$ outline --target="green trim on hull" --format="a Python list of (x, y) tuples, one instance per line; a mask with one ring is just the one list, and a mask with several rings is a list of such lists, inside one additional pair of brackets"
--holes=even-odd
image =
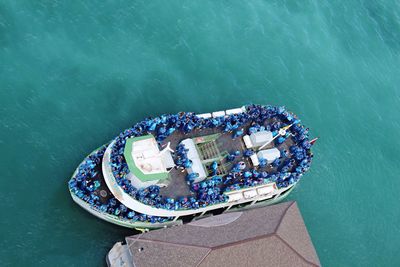
[[(70, 191), (71, 196), (74, 201), (80, 206), (95, 216), (101, 219), (114, 224), (128, 228), (135, 229), (140, 231), (153, 230), (172, 226), (181, 225), (183, 224), (182, 220), (171, 221), (163, 223), (159, 223), (135, 222), (124, 220), (116, 216), (105, 213), (97, 210), (93, 208), (87, 203), (79, 198), (73, 193)], [(272, 205), (281, 201), (289, 195), (295, 186), (294, 186), (288, 190), (288, 192), (283, 195), (276, 198), (267, 199), (251, 205), (249, 201), (246, 206), (233, 208), (229, 210), (224, 212), (231, 212), (240, 211), (244, 210), (257, 208), (265, 206)], [(204, 217), (194, 217), (195, 221)], [(203, 216), (207, 218), (207, 215)]]
[[(105, 213), (97, 210), (81, 199), (76, 196), (68, 187), (72, 198), (77, 204), (90, 213), (95, 216), (105, 221), (121, 226), (142, 231), (158, 229), (183, 224), (183, 220), (170, 221), (163, 223), (138, 222), (134, 222), (127, 220), (122, 219), (116, 216)], [(234, 207), (224, 212), (232, 212), (239, 211), (261, 207), (274, 204), (279, 202), (286, 198), (291, 192), (295, 188), (296, 184), (295, 184), (282, 196), (275, 198), (265, 199), (250, 206), (250, 202), (245, 203), (243, 207)], [(78, 166), (72, 176), (71, 179), (75, 176), (80, 166), (85, 160), (83, 160)], [(104, 146), (101, 146), (91, 152), (88, 156), (98, 151), (98, 150)], [(194, 217), (194, 220), (197, 220), (208, 216), (206, 215), (204, 216)], [(212, 210), (208, 211), (212, 213)], [(228, 207), (229, 205), (225, 206)]]

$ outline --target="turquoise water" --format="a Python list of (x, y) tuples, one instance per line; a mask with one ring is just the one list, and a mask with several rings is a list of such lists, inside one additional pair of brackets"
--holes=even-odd
[(266, 104), (283, 105), (300, 116), (313, 135), (321, 137), (314, 148), (315, 156), (311, 170), (290, 197), (298, 203), (323, 266), (400, 266), (400, 209), (398, 193), (400, 186), (400, 121), (400, 3), (394, 0), (366, 1), (163, 1), (21, 1), (3, 0), (0, 4), (0, 145), (1, 154), (0, 206), (2, 213), (0, 223), (0, 266), (101, 266), (110, 247), (132, 231), (99, 220), (88, 214), (72, 202), (67, 189), (67, 181), (77, 165), (88, 153), (142, 118), (168, 112), (188, 111), (203, 112), (235, 107), (252, 102)]

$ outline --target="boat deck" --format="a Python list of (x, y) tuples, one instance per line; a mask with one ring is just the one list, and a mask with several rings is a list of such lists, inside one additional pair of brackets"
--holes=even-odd
[[(161, 143), (161, 147), (165, 147), (169, 141), (171, 143), (170, 147), (174, 150), (183, 139), (192, 138), (216, 134), (220, 134), (215, 143), (220, 155), (226, 153), (232, 153), (237, 150), (241, 151), (241, 155), (230, 162), (225, 158), (222, 159), (219, 166), (217, 175), (225, 175), (230, 171), (233, 165), (241, 161), (246, 162), (246, 170), (252, 164), (249, 158), (243, 156), (243, 153), (246, 149), (242, 136), (233, 139), (233, 133), (223, 133), (220, 128), (209, 128), (205, 129), (196, 129), (188, 134), (178, 131), (168, 137)], [(187, 173), (185, 170), (175, 169), (171, 169), (169, 176), (167, 186), (160, 188), (160, 195), (164, 197), (171, 197), (171, 198), (196, 196), (196, 194), (190, 190), (186, 180)], [(289, 151), (289, 147), (295, 143), (290, 136), (281, 144), (277, 146), (272, 142), (263, 149), (277, 147), (280, 151), (285, 150)], [(261, 172), (265, 171), (269, 173), (273, 173), (277, 172), (277, 167), (273, 167), (269, 164), (265, 167), (258, 167), (258, 171)], [(247, 133), (250, 126), (250, 123), (238, 128), (243, 129), (244, 133)], [(272, 120), (266, 120), (264, 125), (271, 124)], [(209, 148), (210, 154), (215, 153), (214, 148)]]
[[(308, 129), (304, 128), (293, 114), (285, 111), (283, 107), (260, 106), (252, 105), (240, 110), (249, 113), (238, 116), (221, 116), (222, 112), (215, 112), (211, 115), (203, 114), (197, 117), (214, 116), (212, 120), (199, 120), (192, 114), (181, 113), (174, 115), (167, 115), (152, 119), (147, 119), (126, 130), (108, 144), (90, 155), (82, 163), (69, 183), (71, 193), (85, 204), (84, 208), (94, 214), (99, 211), (106, 220), (121, 224), (120, 219), (149, 224), (158, 223), (175, 222), (177, 218), (197, 214), (206, 214), (210, 211), (219, 212), (229, 206), (229, 210), (234, 205), (238, 207), (259, 201), (277, 201), (293, 188), (302, 174), (308, 170), (312, 156), (310, 149), (312, 143), (308, 143)], [(143, 161), (139, 167), (147, 171), (162, 170), (163, 176), (147, 181), (135, 179), (135, 173), (126, 159), (133, 152), (125, 149), (134, 148), (126, 139), (142, 137), (150, 139), (153, 150), (146, 150), (147, 142), (138, 143), (137, 151), (143, 150), (143, 154), (133, 154)], [(271, 151), (263, 151), (260, 163), (263, 167), (253, 165), (259, 156), (254, 155), (265, 142), (272, 139), (270, 131), (250, 136), (249, 140), (243, 141), (243, 135), (264, 130), (259, 127), (264, 126), (267, 131), (271, 130), (277, 139), (262, 149), (278, 148)], [(229, 132), (224, 132), (224, 129), (232, 129), (240, 122), (248, 122)], [(276, 161), (271, 164), (265, 164), (267, 158), (270, 163), (279, 156), (280, 164)], [(278, 129), (281, 136), (287, 135), (284, 139), (275, 135)], [(192, 139), (184, 141), (187, 151), (179, 144), (186, 139)], [(243, 132), (233, 139), (239, 129)], [(248, 150), (245, 144), (255, 146)], [(164, 154), (171, 149), (176, 152)], [(163, 140), (156, 145), (155, 140)], [(190, 133), (184, 134), (191, 129)]]
[(95, 170), (97, 173), (95, 177), (87, 179), (90, 183), (91, 182), (96, 180), (100, 182), (100, 187), (95, 190), (94, 193), (94, 194), (98, 196), (101, 203), (103, 204), (107, 204), (112, 197), (113, 199), (113, 196), (106, 184), (104, 178), (102, 170), (101, 164), (96, 164)]

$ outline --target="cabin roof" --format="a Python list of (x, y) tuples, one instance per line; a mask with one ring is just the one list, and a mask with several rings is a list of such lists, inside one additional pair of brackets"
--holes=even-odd
[(150, 181), (158, 180), (162, 180), (168, 178), (168, 173), (166, 169), (166, 161), (164, 157), (160, 152), (156, 141), (153, 135), (143, 135), (145, 136), (136, 137), (127, 139), (124, 150), (124, 156), (128, 165), (130, 171), (139, 179), (143, 182)]
[(292, 266), (321, 266), (318, 257), (311, 241), (296, 202), (286, 202), (277, 205), (237, 212), (227, 213), (203, 219), (181, 226), (153, 231), (139, 235), (131, 236), (126, 238), (127, 244), (135, 266), (228, 266), (244, 266), (263, 266), (267, 265)]

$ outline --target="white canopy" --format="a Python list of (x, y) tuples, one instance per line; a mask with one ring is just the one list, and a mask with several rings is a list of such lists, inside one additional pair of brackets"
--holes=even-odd
[(257, 153), (258, 158), (261, 159), (261, 158), (266, 159), (268, 163), (271, 163), (276, 159), (280, 157), (280, 151), (276, 148), (271, 148), (273, 149), (262, 150)]
[(268, 131), (261, 131), (259, 132), (253, 133), (250, 135), (250, 139), (254, 148), (255, 147), (261, 146), (268, 142), (269, 142), (273, 139), (272, 132)]
[(196, 158), (200, 158), (198, 154), (193, 140), (189, 138), (184, 140), (180, 142), (185, 146), (185, 149), (188, 149), (187, 156), (190, 159)]
[(186, 170), (189, 174), (194, 173), (198, 173), (199, 175), (194, 181), (194, 182), (198, 182), (203, 180), (203, 179), (207, 177), (207, 175), (202, 163), (200, 157), (196, 148), (193, 140), (189, 138), (184, 140), (181, 143), (185, 145), (185, 149), (188, 149), (187, 156), (192, 162), (192, 166)]
[(258, 157), (256, 154), (254, 154), (250, 156), (250, 158), (252, 162), (252, 163), (255, 167), (258, 166), (259, 166), (259, 162)]

